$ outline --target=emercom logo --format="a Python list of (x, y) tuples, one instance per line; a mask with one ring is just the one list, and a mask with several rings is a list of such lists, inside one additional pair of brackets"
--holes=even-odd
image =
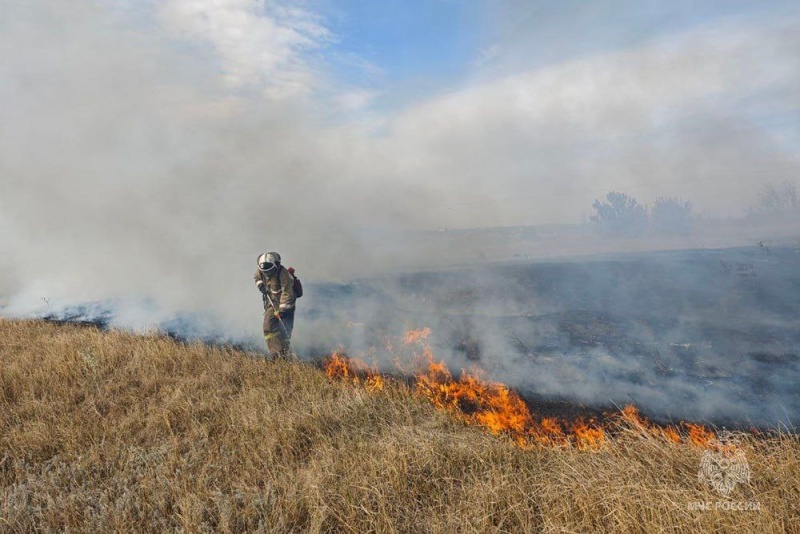
[(738, 443), (733, 434), (722, 431), (716, 439), (710, 443), (710, 448), (703, 453), (698, 472), (698, 480), (707, 484), (716, 492), (723, 497), (728, 497), (738, 483), (747, 483), (750, 479), (750, 468), (743, 450), (738, 447)]

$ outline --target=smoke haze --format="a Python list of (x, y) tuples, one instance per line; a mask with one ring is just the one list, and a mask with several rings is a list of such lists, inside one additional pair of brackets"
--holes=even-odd
[[(324, 52), (339, 39), (311, 3), (231, 0), (220, 2), (159, 1), (143, 2), (0, 0), (0, 290), (8, 313), (29, 314), (91, 302), (116, 302), (116, 323), (126, 326), (158, 325), (184, 311), (210, 315), (233, 339), (259, 339), (258, 300), (251, 278), (258, 253), (276, 249), (308, 282), (343, 281), (446, 262), (448, 251), (438, 242), (417, 238), (423, 230), (580, 222), (594, 200), (612, 189), (630, 192), (647, 204), (660, 196), (683, 196), (705, 217), (741, 216), (765, 183), (794, 179), (800, 169), (800, 12), (790, 7), (748, 18), (733, 16), (630, 42), (634, 44), (560, 55), (551, 51), (531, 61), (531, 38), (488, 43), (472, 72), (444, 91), (409, 100), (402, 106), (371, 106), (375, 90), (340, 79)], [(501, 26), (521, 11), (520, 3), (502, 2)], [(313, 342), (325, 343), (335, 328), (318, 323)], [(380, 311), (382, 302), (366, 300), (358, 308)], [(466, 248), (467, 259), (483, 252)], [(576, 6), (576, 21), (588, 15)], [(316, 306), (313, 295), (302, 305)]]
[[(4, 3), (2, 97), (4, 102), (2, 128), (2, 220), (6, 295), (36, 303), (42, 295), (54, 301), (80, 301), (121, 297), (151, 297), (174, 309), (213, 309), (226, 317), (244, 319), (241, 303), (252, 297), (252, 272), (257, 254), (265, 248), (278, 250), (301, 265), (310, 276), (335, 275), (361, 254), (355, 229), (393, 217), (389, 209), (376, 203), (379, 187), (347, 168), (363, 155), (351, 133), (312, 118), (311, 105), (302, 97), (271, 100), (244, 87), (238, 94), (219, 81), (201, 54), (184, 50), (155, 27), (132, 29), (124, 16), (102, 3), (67, 4), (56, 2)], [(407, 194), (399, 190), (389, 194), (401, 206)], [(379, 189), (388, 193), (393, 186), (382, 184)]]

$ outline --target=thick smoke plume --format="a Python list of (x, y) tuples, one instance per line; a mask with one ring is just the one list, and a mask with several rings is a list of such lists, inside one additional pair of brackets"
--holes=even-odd
[(271, 100), (247, 87), (233, 89), (221, 83), (202, 50), (186, 50), (154, 23), (139, 29), (105, 3), (38, 2), (3, 3), (2, 42), (2, 154), (2, 193), (3, 295), (22, 310), (41, 304), (42, 296), (54, 304), (118, 298), (151, 299), (170, 310), (211, 310), (234, 325), (252, 323), (252, 273), (257, 255), (265, 249), (278, 250), (308, 277), (348, 277), (355, 264), (369, 272), (373, 258), (361, 248), (360, 228), (390, 225), (401, 206), (424, 206), (423, 194), (411, 196), (401, 188), (353, 172), (351, 163), (367, 156), (351, 131), (324, 122), (302, 95)]

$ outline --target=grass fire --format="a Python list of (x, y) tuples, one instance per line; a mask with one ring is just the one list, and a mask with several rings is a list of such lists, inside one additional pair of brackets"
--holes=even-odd
[[(427, 365), (413, 381), (402, 373), (393, 378), (339, 354), (331, 357), (324, 371), (300, 362), (265, 362), (256, 355), (227, 347), (181, 342), (165, 337), (42, 322), (0, 320), (0, 532), (68, 531), (370, 532), (532, 532), (583, 531), (622, 532), (709, 531), (793, 532), (798, 530), (797, 498), (800, 493), (800, 442), (790, 433), (737, 434), (736, 452), (716, 459), (717, 450), (704, 448), (709, 431), (699, 427), (675, 426), (673, 434), (642, 419), (632, 407), (600, 423), (538, 419), (513, 391), (470, 374), (456, 379), (426, 354), (424, 337), (393, 348), (417, 353)], [(699, 473), (723, 476), (746, 459), (748, 481), (736, 483), (725, 498)]]
[(29, 532), (336, 533), (798, 532), (800, 528), (800, 12), (796, 2), (600, 0), (596, 2), (239, 0), (0, 0), (0, 534)]
[[(464, 423), (485, 428), (493, 434), (504, 436), (523, 449), (539, 445), (574, 447), (581, 450), (596, 450), (604, 446), (609, 438), (623, 429), (633, 430), (677, 444), (685, 443), (700, 447), (708, 447), (716, 441), (714, 432), (699, 424), (683, 422), (678, 425), (657, 425), (646, 420), (633, 405), (624, 406), (618, 413), (605, 414), (602, 422), (594, 417), (578, 417), (570, 420), (536, 416), (520, 395), (503, 384), (482, 379), (480, 370), (463, 371), (458, 379), (453, 376), (444, 362), (436, 360), (426, 340), (431, 332), (429, 328), (406, 331), (402, 340), (405, 345), (419, 350), (412, 352), (413, 367), (417, 369), (413, 376), (412, 391), (438, 408), (448, 411)], [(369, 391), (381, 390), (391, 377), (382, 375), (377, 369), (356, 358), (351, 358), (340, 352), (336, 352), (323, 360), (323, 367), (328, 377), (363, 385)]]

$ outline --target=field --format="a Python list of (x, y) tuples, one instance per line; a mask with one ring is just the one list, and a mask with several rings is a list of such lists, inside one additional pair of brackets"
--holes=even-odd
[(33, 321), (0, 321), (0, 531), (110, 531), (417, 532), (800, 532), (800, 443), (793, 434), (739, 435), (739, 450), (746, 455), (751, 477), (725, 498), (697, 477), (706, 449), (672, 442), (621, 421), (613, 437), (597, 450), (546, 446), (523, 450), (501, 435), (495, 436), (434, 408), (404, 383), (391, 383), (376, 391), (328, 378), (319, 368), (305, 363), (263, 362), (257, 354), (152, 336)]

